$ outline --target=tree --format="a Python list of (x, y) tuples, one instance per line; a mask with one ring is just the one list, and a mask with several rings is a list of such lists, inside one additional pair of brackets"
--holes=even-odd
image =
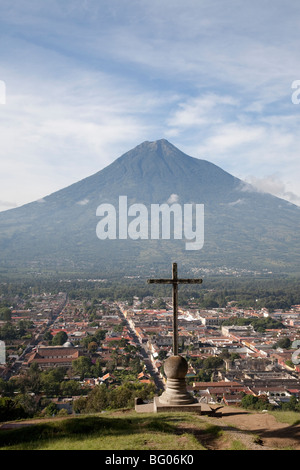
[(18, 333), (15, 326), (13, 325), (9, 322), (8, 322), (4, 324), (2, 328), (0, 328), (0, 339), (3, 340), (10, 340), (17, 339), (18, 337)]
[(90, 353), (94, 353), (96, 352), (98, 348), (98, 344), (94, 341), (91, 341), (88, 345), (88, 350)]
[(84, 356), (80, 356), (79, 358), (73, 361), (72, 362), (72, 367), (74, 374), (78, 374), (79, 375), (81, 380), (90, 375), (91, 367), (91, 359), (88, 357)]
[(231, 356), (227, 348), (223, 348), (223, 349), (219, 357), (221, 357), (223, 359), (229, 359)]
[(106, 336), (107, 330), (104, 330), (98, 329), (95, 334), (94, 336), (96, 337), (98, 344), (99, 344), (101, 340), (104, 340)]
[(258, 400), (259, 399), (255, 396), (248, 394), (250, 395), (246, 395), (242, 397), (241, 403), (242, 407), (248, 409), (248, 408), (252, 409), (256, 407)]
[(148, 400), (153, 398), (155, 394), (156, 387), (155, 387), (154, 383), (145, 384), (141, 383), (136, 383), (134, 384), (135, 392), (135, 397), (138, 397), (142, 399), (143, 400)]
[(56, 403), (51, 402), (45, 409), (44, 411), (47, 416), (53, 416), (57, 414), (58, 413), (58, 409), (56, 405), (54, 404)]
[(108, 408), (110, 404), (110, 399), (108, 390), (106, 386), (104, 385), (98, 385), (89, 393), (87, 401), (85, 410), (89, 412), (98, 412), (104, 410)]
[(52, 342), (53, 338), (53, 336), (50, 331), (47, 331), (44, 335), (44, 340), (47, 341)]
[(269, 406), (268, 405), (267, 397), (263, 395), (259, 397), (255, 396), (248, 394), (250, 395), (245, 394), (242, 398), (241, 403), (242, 407), (248, 409), (256, 409), (260, 410), (265, 408)]
[(300, 407), (299, 403), (297, 399), (293, 394), (290, 398), (288, 405), (288, 409), (292, 411), (300, 411)]
[(276, 346), (277, 348), (288, 349), (291, 347), (291, 340), (287, 337), (283, 338), (281, 338), (276, 344)]
[(164, 350), (160, 350), (158, 354), (158, 359), (161, 361), (165, 360), (167, 356), (167, 351)]
[(34, 397), (26, 393), (27, 394), (18, 394), (14, 400), (15, 402), (15, 406), (19, 407), (20, 409), (22, 408), (26, 414), (27, 417), (32, 417), (38, 412), (39, 408), (38, 404), (34, 398)]
[(32, 363), (26, 375), (26, 380), (25, 382), (28, 389), (32, 392), (36, 394), (40, 393), (41, 389), (41, 373), (37, 363)]
[(204, 370), (199, 370), (201, 371), (197, 372), (197, 379), (201, 382), (209, 382), (211, 377), (211, 375), (210, 371)]
[(73, 411), (77, 414), (79, 414), (85, 412), (87, 402), (87, 398), (83, 397), (77, 398), (79, 399), (74, 400), (73, 405)]
[(155, 301), (153, 304), (152, 308), (159, 309), (166, 309), (166, 302), (161, 298), (160, 298), (156, 300)]
[(216, 308), (220, 307), (219, 306), (219, 303), (213, 299), (209, 297), (207, 298), (203, 301), (203, 307), (207, 309)]
[(220, 367), (223, 366), (224, 363), (222, 358), (213, 356), (208, 356), (203, 362), (203, 367), (206, 369), (215, 369)]
[(0, 399), (0, 421), (15, 420), (19, 419), (26, 418), (26, 413), (22, 406), (14, 401), (12, 398), (4, 397)]
[(60, 391), (63, 396), (70, 396), (79, 395), (81, 390), (81, 386), (80, 385), (77, 381), (73, 380), (69, 380), (67, 381), (63, 381), (60, 385)]
[(127, 385), (129, 384), (124, 384), (112, 390), (110, 396), (110, 407), (113, 408), (121, 408), (132, 407), (134, 403), (134, 391)]
[(7, 390), (7, 382), (0, 378), (0, 395), (5, 395)]
[(5, 321), (11, 321), (11, 311), (10, 309), (6, 307), (2, 307), (1, 309), (0, 307), (0, 320)]
[(240, 354), (236, 353), (231, 353), (230, 357), (231, 361), (233, 361), (237, 359), (240, 359), (241, 355), (240, 357)]
[(91, 367), (91, 373), (93, 377), (101, 377), (103, 374), (102, 368), (101, 361), (100, 359), (96, 359), (95, 364), (94, 363)]
[(55, 396), (59, 395), (60, 391), (60, 385), (64, 378), (65, 370), (64, 368), (54, 368), (44, 372), (41, 375), (41, 379), (42, 385), (46, 394), (50, 396)]
[(137, 357), (130, 359), (130, 369), (132, 372), (132, 373), (137, 375), (138, 374), (141, 372), (142, 372), (143, 368), (140, 359)]
[(63, 345), (68, 339), (68, 335), (63, 331), (59, 331), (54, 337), (52, 341), (52, 345), (56, 346)]

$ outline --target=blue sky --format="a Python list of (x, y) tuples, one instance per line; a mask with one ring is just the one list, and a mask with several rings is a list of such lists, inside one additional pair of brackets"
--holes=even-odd
[(0, 210), (5, 210), (41, 198), (100, 170), (124, 153), (144, 141), (165, 138), (189, 155), (211, 161), (232, 174), (255, 185), (259, 190), (270, 192), (300, 205), (300, 104), (292, 101), (292, 83), (300, 79), (299, 55), (300, 45), (300, 3), (296, 0), (279, 1), (207, 0), (49, 0), (0, 0)]

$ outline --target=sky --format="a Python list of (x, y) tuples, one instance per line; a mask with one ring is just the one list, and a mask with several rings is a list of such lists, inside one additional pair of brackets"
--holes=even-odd
[(143, 142), (166, 139), (188, 155), (214, 163), (235, 176), (253, 185), (260, 191), (267, 191), (300, 206), (300, 72), (299, 61), (300, 39), (300, 2), (296, 0), (175, 0), (22, 0), (0, 0), (0, 211), (7, 210), (39, 199), (95, 173), (108, 165), (121, 155)]

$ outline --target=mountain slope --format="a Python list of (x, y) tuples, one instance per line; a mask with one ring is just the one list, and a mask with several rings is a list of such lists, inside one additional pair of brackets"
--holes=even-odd
[[(107, 167), (95, 174), (46, 197), (42, 200), (0, 214), (0, 246), (1, 254), (0, 269), (4, 272), (28, 269), (75, 272), (105, 273), (109, 271), (134, 273), (136, 266), (143, 264), (146, 272), (157, 263), (165, 265), (174, 261), (180, 262), (188, 268), (199, 267), (229, 266), (251, 269), (268, 269), (289, 272), (297, 272), (300, 259), (299, 231), (300, 227), (300, 212), (298, 207), (271, 195), (258, 193), (252, 188), (212, 163), (187, 156), (165, 139), (153, 142), (145, 142), (120, 157)], [(175, 202), (183, 208), (183, 204), (204, 204), (204, 245), (201, 250), (186, 251), (184, 240), (151, 240), (150, 234), (148, 240), (100, 240), (96, 235), (96, 226), (100, 219), (96, 215), (97, 206), (106, 203), (113, 205), (118, 213), (119, 196), (127, 196), (128, 207), (135, 203), (144, 205), (150, 211), (150, 205)]]

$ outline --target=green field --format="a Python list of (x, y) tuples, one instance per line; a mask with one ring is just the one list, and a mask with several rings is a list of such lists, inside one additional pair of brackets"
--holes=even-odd
[(199, 416), (188, 413), (176, 413), (155, 415), (151, 414), (138, 414), (131, 412), (123, 414), (114, 412), (105, 414), (48, 421), (29, 426), (0, 431), (0, 450), (154, 450), (203, 450), (207, 448), (206, 443), (219, 439), (222, 435), (221, 429), (202, 421)]

